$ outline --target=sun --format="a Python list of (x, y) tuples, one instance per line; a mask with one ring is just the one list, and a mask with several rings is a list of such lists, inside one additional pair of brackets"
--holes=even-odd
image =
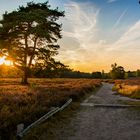
[(8, 66), (11, 66), (13, 64), (12, 61), (8, 60), (7, 61), (5, 56), (1, 57), (0, 58), (0, 65), (4, 64)]

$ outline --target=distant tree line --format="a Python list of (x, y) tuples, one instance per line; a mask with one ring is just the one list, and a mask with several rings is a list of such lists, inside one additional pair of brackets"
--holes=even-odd
[(125, 77), (127, 78), (140, 77), (140, 69), (136, 70), (138, 71), (129, 71), (125, 72)]
[[(67, 66), (63, 64), (60, 62), (53, 61), (52, 63), (48, 63), (48, 65), (42, 66), (41, 64), (37, 63), (34, 65), (32, 65), (32, 68), (30, 70), (29, 77), (32, 78), (92, 78), (101, 79), (106, 78), (106, 79), (110, 78), (108, 73), (100, 72), (92, 72), (92, 73), (76, 71), (71, 69)], [(3, 78), (5, 77), (10, 78), (14, 77), (16, 78), (21, 77), (22, 73), (19, 69), (13, 66), (8, 66), (4, 64), (2, 65), (0, 65), (0, 77)]]
[[(111, 69), (110, 72), (106, 73), (104, 71), (100, 72), (99, 71), (93, 72), (92, 73), (76, 71), (71, 69), (67, 66), (58, 61), (55, 61), (53, 60), (49, 62), (45, 65), (42, 65), (42, 63), (37, 63), (33, 65), (32, 66), (29, 75), (30, 78), (82, 78), (107, 79), (120, 79), (131, 78), (140, 77), (140, 69), (139, 69), (135, 71), (125, 71), (123, 67), (122, 66), (118, 66), (116, 63), (111, 65)], [(2, 65), (0, 65), (0, 78), (17, 78), (21, 77), (22, 73), (23, 72), (19, 69), (13, 66), (8, 66), (4, 64)]]
[[(90, 73), (88, 73), (77, 71), (75, 71), (71, 69), (67, 66), (66, 66), (63, 64), (59, 62), (57, 62), (57, 63), (53, 65), (51, 64), (47, 65), (49, 66), (44, 67), (39, 64), (34, 65), (30, 70), (29, 77), (32, 78), (91, 78), (94, 76)], [(0, 65), (0, 78), (17, 78), (21, 77), (22, 73), (22, 71), (21, 71), (15, 67), (13, 66), (8, 66), (4, 64), (2, 65)], [(96, 75), (95, 77), (97, 78)], [(98, 78), (100, 78), (99, 76)]]

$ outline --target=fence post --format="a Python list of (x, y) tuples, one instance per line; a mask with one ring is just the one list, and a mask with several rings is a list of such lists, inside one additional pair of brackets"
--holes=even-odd
[(24, 124), (23, 123), (19, 124), (17, 126), (17, 138), (16, 136), (17, 140), (21, 140), (21, 138), (18, 134), (22, 132), (24, 129)]

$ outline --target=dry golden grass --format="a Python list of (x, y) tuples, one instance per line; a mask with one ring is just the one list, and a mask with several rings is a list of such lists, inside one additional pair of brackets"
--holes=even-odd
[(0, 130), (3, 135), (11, 131), (16, 130), (16, 125), (20, 123), (24, 123), (26, 125), (34, 121), (41, 116), (47, 112), (48, 112), (50, 107), (55, 106), (60, 106), (66, 102), (69, 98), (73, 98), (73, 100), (77, 100), (78, 99), (82, 96), (96, 88), (96, 87), (101, 85), (101, 80), (83, 79), (33, 79), (29, 79), (30, 84), (28, 86), (24, 86), (20, 84), (21, 79), (17, 79), (1, 78), (0, 81)]
[(135, 98), (140, 99), (140, 79), (131, 79), (129, 80), (117, 80), (115, 81), (115, 85), (113, 89), (118, 91), (119, 94), (133, 98)]

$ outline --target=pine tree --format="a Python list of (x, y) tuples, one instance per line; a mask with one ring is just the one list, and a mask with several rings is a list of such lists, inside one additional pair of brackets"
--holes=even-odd
[(63, 11), (59, 11), (58, 8), (54, 9), (51, 9), (47, 2), (43, 3), (39, 3), (29, 2), (25, 7), (21, 6), (15, 11), (9, 12), (11, 13), (6, 12), (3, 14), (3, 18), (0, 22), (0, 44), (1, 54), (7, 56), (7, 58), (12, 60), (14, 65), (15, 66), (19, 68), (23, 71), (23, 75), (22, 82), (23, 84), (27, 84), (28, 82), (27, 78), (29, 77), (29, 72), (32, 66), (36, 61), (41, 61), (39, 62), (45, 63), (45, 61), (49, 61), (53, 56), (57, 54), (57, 49), (58, 51), (59, 45), (57, 44), (57, 40), (61, 38), (61, 29), (62, 25), (57, 22), (59, 18), (64, 16), (64, 12)]

